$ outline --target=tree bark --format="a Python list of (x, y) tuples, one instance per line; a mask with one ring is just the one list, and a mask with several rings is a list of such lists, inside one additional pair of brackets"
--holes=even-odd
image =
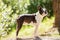
[(55, 27), (59, 28), (58, 29), (59, 35), (60, 33), (60, 0), (53, 0), (53, 10), (55, 17)]

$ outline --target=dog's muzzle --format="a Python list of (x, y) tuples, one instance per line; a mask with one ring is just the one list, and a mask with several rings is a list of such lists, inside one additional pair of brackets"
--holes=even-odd
[(49, 17), (50, 15), (48, 13), (48, 11), (46, 17)]

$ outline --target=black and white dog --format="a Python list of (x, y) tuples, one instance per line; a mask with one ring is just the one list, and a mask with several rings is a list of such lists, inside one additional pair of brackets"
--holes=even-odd
[(36, 26), (34, 33), (35, 36), (37, 36), (36, 33), (37, 35), (37, 30), (39, 25), (43, 18), (44, 17), (48, 14), (47, 10), (46, 9), (41, 7), (42, 6), (38, 6), (37, 9), (39, 10), (35, 13), (31, 14), (24, 14), (20, 15), (17, 19), (17, 24), (16, 31), (16, 35), (17, 37), (20, 29), (21, 29), (24, 22), (29, 24), (30, 23), (32, 22), (34, 25), (35, 26)]

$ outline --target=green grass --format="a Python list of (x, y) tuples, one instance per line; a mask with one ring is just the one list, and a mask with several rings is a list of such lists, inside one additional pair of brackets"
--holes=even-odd
[[(49, 30), (49, 27), (50, 29), (53, 25), (55, 17), (54, 19), (54, 17), (50, 18), (48, 18), (46, 17), (42, 23), (40, 25), (39, 30), (38, 28), (39, 34), (42, 34)], [(33, 27), (30, 25), (23, 25), (22, 29), (20, 30), (18, 38), (19, 37), (29, 37), (27, 36), (31, 37), (33, 35), (34, 31), (34, 27)], [(16, 30), (13, 30), (10, 34), (5, 37), (2, 38), (2, 40), (9, 38), (15, 38), (16, 36), (15, 37), (16, 32), (15, 34)], [(52, 36), (59, 36), (58, 33), (56, 33), (54, 34), (53, 32)]]

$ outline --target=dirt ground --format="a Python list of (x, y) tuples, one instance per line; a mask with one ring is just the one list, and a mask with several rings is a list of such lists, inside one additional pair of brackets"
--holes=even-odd
[[(60, 40), (60, 37), (53, 37), (43, 36), (45, 37), (40, 37), (28, 38), (17, 38), (17, 40), (55, 40)], [(16, 40), (15, 38), (9, 38), (11, 39), (6, 39), (9, 40)]]

